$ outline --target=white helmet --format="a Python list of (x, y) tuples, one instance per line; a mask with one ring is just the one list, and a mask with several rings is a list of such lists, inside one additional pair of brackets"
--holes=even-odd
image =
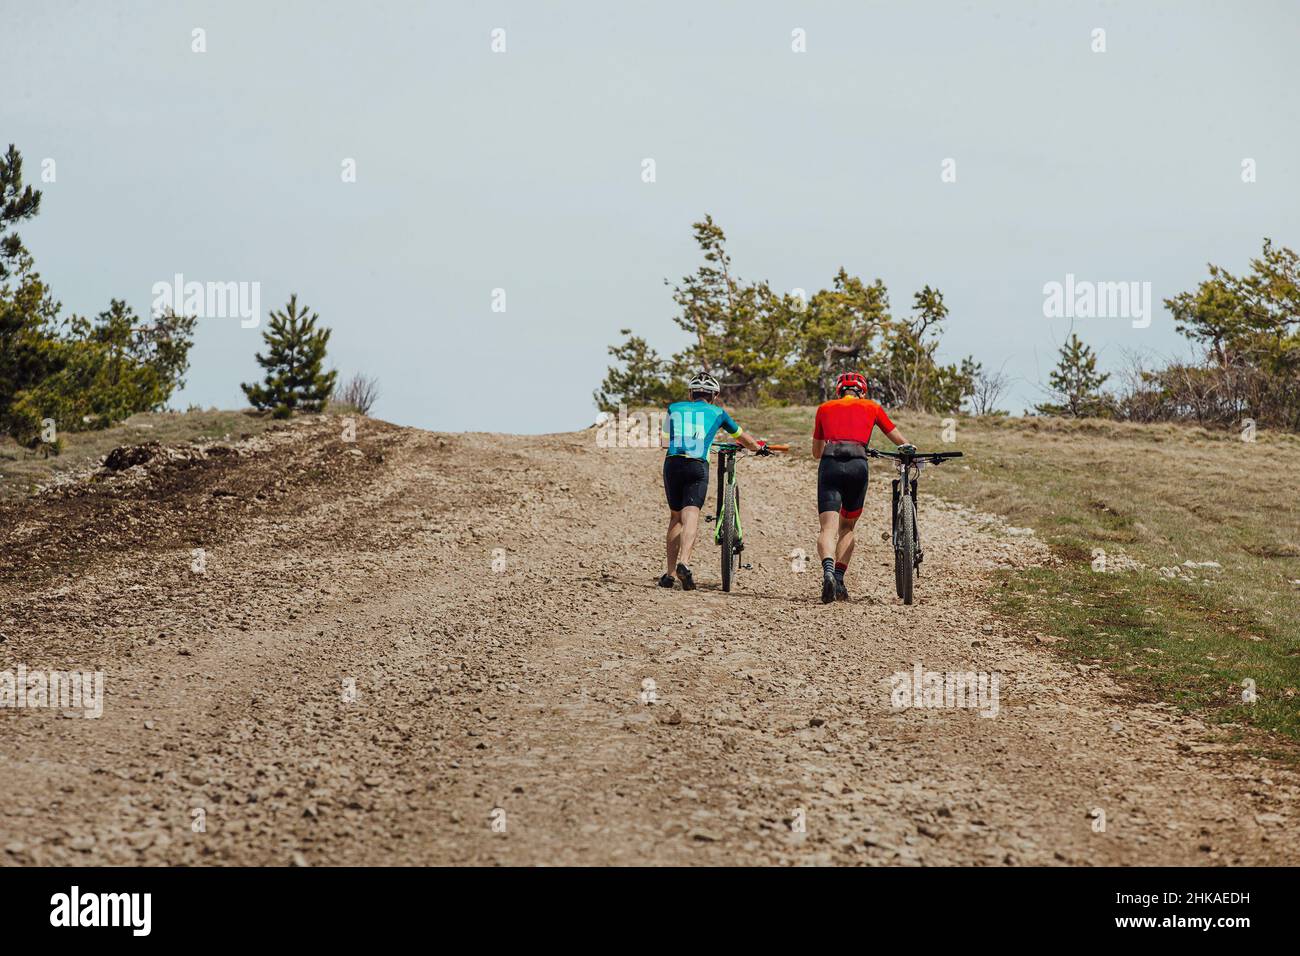
[(716, 395), (720, 392), (720, 386), (717, 380), (704, 372), (700, 372), (691, 379), (688, 387), (690, 392), (704, 392)]

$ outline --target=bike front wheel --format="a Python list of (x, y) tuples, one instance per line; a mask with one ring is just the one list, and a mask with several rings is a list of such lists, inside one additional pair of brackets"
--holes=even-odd
[(915, 505), (910, 495), (904, 494), (900, 497), (896, 519), (895, 564), (896, 590), (905, 605), (911, 605), (913, 601), (914, 574), (916, 562)]
[(738, 494), (737, 489), (734, 484), (727, 487), (724, 491), (722, 513), (719, 519), (722, 523), (719, 539), (722, 577), (722, 590), (730, 593), (737, 560), (735, 548), (737, 539), (737, 520)]

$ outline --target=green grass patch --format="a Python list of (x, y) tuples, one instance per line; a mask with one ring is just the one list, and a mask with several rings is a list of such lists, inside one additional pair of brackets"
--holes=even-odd
[[(920, 490), (1005, 518), (1010, 525), (1032, 528), (1058, 559), (1057, 564), (1008, 577), (994, 595), (998, 610), (1037, 629), (1066, 639), (1059, 647), (1079, 662), (1101, 664), (1148, 697), (1173, 702), (1211, 721), (1248, 725), (1300, 740), (1300, 583), (1300, 445), (1298, 435), (1260, 431), (1249, 444), (1235, 432), (1176, 425), (997, 417), (943, 417), (901, 411), (890, 417), (921, 450), (963, 450), (965, 458), (927, 471)], [(740, 410), (736, 417), (749, 430), (808, 453), (813, 413), (812, 408)], [(1092, 569), (1099, 554), (1125, 570), (1103, 574)], [(1254, 681), (1256, 702), (1243, 703), (1243, 681)], [(1216, 562), (1218, 567), (1186, 567), (1188, 562)]]

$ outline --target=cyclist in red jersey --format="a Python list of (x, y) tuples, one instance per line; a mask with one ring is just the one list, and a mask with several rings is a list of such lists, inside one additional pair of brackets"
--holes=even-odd
[(913, 449), (889, 418), (881, 405), (867, 398), (868, 386), (866, 378), (858, 373), (844, 373), (836, 381), (837, 398), (823, 403), (816, 412), (812, 446), (813, 457), (819, 459), (818, 482), (818, 504), (820, 528), (817, 551), (823, 567), (822, 603), (850, 599), (843, 579), (854, 550), (854, 529), (863, 507), (868, 478), (867, 446), (874, 428), (878, 426), (892, 442), (906, 450)]

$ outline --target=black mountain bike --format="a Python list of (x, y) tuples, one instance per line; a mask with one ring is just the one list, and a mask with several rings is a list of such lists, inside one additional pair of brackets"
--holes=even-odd
[(896, 592), (906, 606), (913, 603), (915, 577), (918, 577), (923, 557), (917, 520), (916, 494), (919, 475), (925, 465), (938, 465), (946, 460), (963, 456), (961, 452), (933, 453), (925, 454), (917, 453), (889, 452), (868, 448), (867, 453), (870, 457), (892, 459), (899, 474), (892, 482), (891, 513), (892, 539), (895, 557)]
[[(714, 537), (721, 550), (722, 588), (723, 592), (730, 592), (736, 572), (743, 567), (750, 567), (741, 563), (741, 555), (744, 549), (743, 532), (740, 517), (740, 490), (735, 468), (737, 453), (744, 447), (739, 444), (727, 442), (714, 444), (718, 454), (718, 502), (716, 515), (705, 519), (715, 523)], [(788, 451), (788, 445), (776, 445), (768, 444), (768, 451)]]

